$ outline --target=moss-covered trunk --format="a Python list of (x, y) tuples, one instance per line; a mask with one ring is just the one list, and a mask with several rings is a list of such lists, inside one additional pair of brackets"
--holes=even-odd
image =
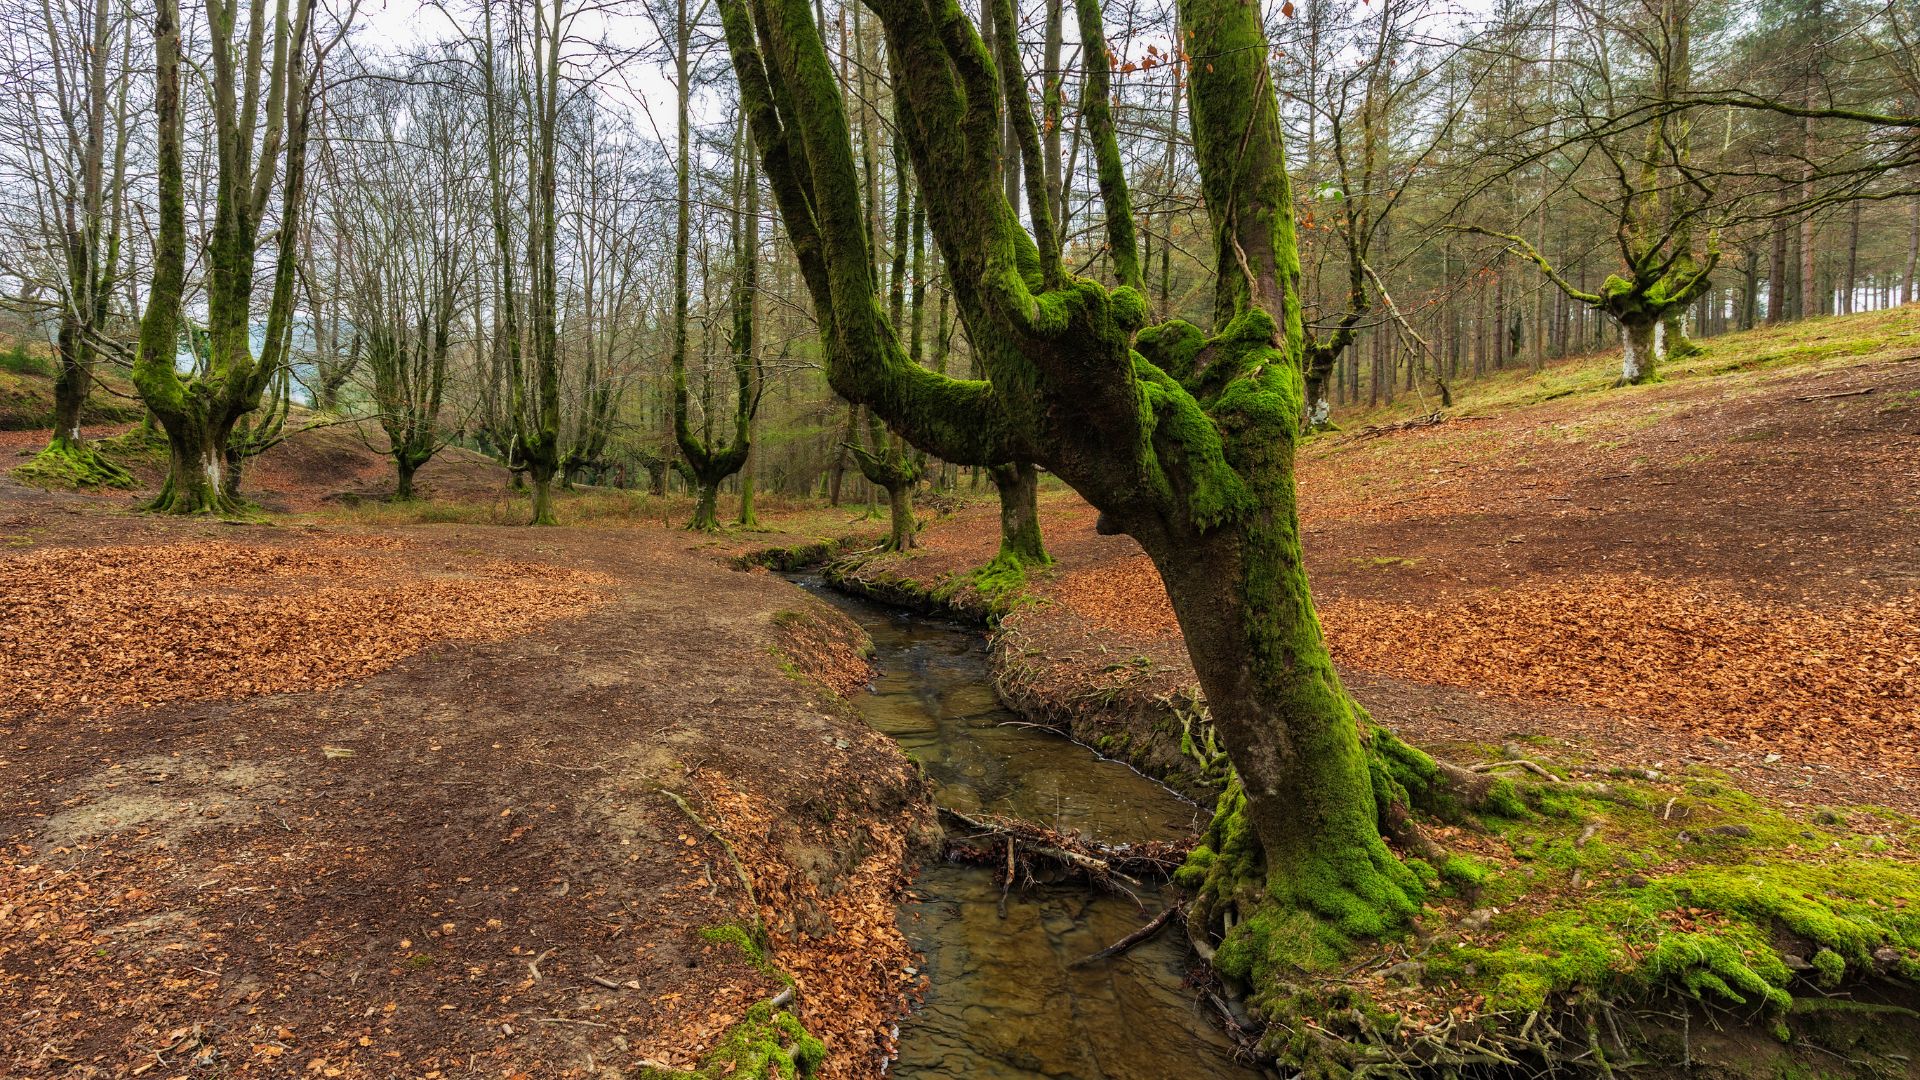
[(55, 378), (53, 430), (47, 446), (19, 474), (33, 482), (74, 487), (131, 486), (134, 478), (127, 471), (101, 455), (83, 438), (80, 419), (87, 401), (92, 380), (93, 354), (81, 339), (81, 330), (72, 318), (64, 319), (58, 340), (58, 371)]
[(1658, 368), (1662, 359), (1663, 325), (1658, 317), (1635, 315), (1619, 320), (1622, 337), (1622, 367), (1618, 385), (1638, 385), (1658, 380)]
[(755, 507), (755, 477), (752, 470), (748, 470), (742, 475), (739, 511), (736, 523), (744, 528), (755, 529), (761, 528)]
[(913, 515), (912, 498), (912, 486), (910, 482), (901, 481), (889, 484), (886, 488), (889, 502), (890, 532), (885, 551), (904, 551), (917, 547), (917, 523)]
[(183, 413), (162, 421), (169, 447), (170, 463), (169, 472), (161, 490), (147, 508), (159, 512), (185, 514), (198, 513), (232, 514), (242, 510), (228, 480), (226, 445), (233, 423), (231, 419), (221, 422)]
[(1023, 566), (1037, 567), (1051, 564), (1051, 559), (1044, 547), (1037, 506), (1037, 470), (1032, 464), (1022, 462), (990, 467), (989, 472), (999, 495), (1001, 531), (1000, 545), (995, 561), (1004, 564), (1016, 561)]
[(702, 479), (697, 482), (697, 497), (696, 508), (687, 528), (692, 531), (711, 532), (718, 531), (720, 527), (717, 514), (717, 504), (718, 482)]
[(528, 469), (532, 486), (532, 526), (555, 526), (557, 522), (553, 507), (553, 483), (557, 470), (551, 458), (529, 458)]
[(1266, 894), (1288, 906), (1316, 912), (1350, 934), (1380, 934), (1414, 912), (1419, 883), (1383, 843), (1367, 757), (1360, 741), (1360, 714), (1340, 683), (1313, 610), (1290, 509), (1275, 509), (1245, 534), (1191, 535), (1150, 547), (1172, 602), (1215, 726), (1229, 749), (1245, 799), (1223, 805), (1213, 842), (1221, 847), (1206, 902), (1256, 899), (1263, 880)]
[(1662, 362), (1682, 359), (1700, 352), (1702, 348), (1685, 333), (1686, 316), (1688, 307), (1684, 305), (1676, 305), (1663, 316), (1662, 344), (1663, 348)]

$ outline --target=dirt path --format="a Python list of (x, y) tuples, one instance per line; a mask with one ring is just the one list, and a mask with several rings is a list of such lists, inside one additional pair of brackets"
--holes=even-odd
[[(779, 967), (800, 977), (802, 1016), (834, 1046), (829, 1075), (858, 1076), (882, 1054), (910, 962), (892, 919), (904, 848), (921, 821), (917, 782), (898, 749), (845, 713), (826, 688), (864, 680), (854, 631), (826, 607), (764, 574), (735, 571), (685, 534), (652, 528), (542, 530), (422, 526), (385, 541), (321, 530), (176, 524), (95, 512), (74, 501), (22, 496), (0, 503), (0, 560), (91, 560), (132, 550), (163, 560), (172, 541), (217, 539), (232, 566), (326, 558), (327, 581), (273, 577), (236, 590), (222, 566), (200, 568), (188, 601), (223, 600), (226, 626), (300, 605), (307, 589), (377, 595), (397, 581), (430, 591), (475, 563), (520, 568), (508, 591), (565, 576), (591, 593), (485, 640), (460, 640), (493, 611), (440, 609), (412, 647), (373, 675), (332, 680), (325, 649), (313, 661), (317, 691), (162, 699), (148, 708), (69, 701), (1, 718), (0, 1005), (13, 1020), (0, 1042), (0, 1072), (12, 1076), (172, 1076), (215, 1067), (224, 1075), (468, 1076), (630, 1075), (647, 1061), (682, 1066), (779, 983), (720, 928), (752, 922), (751, 879)], [(181, 664), (199, 664), (222, 647), (216, 625), (182, 646)], [(70, 601), (107, 614), (122, 599), (105, 586)], [(359, 649), (350, 633), (333, 641), (342, 657)]]
[[(1673, 770), (1692, 763), (1731, 771), (1749, 785), (1801, 804), (1875, 802), (1920, 811), (1920, 357), (1899, 355), (1822, 368), (1752, 373), (1570, 399), (1402, 431), (1340, 433), (1314, 440), (1301, 455), (1301, 500), (1307, 561), (1336, 656), (1373, 715), (1422, 742), (1494, 746), (1513, 738), (1542, 738), (1605, 763)], [(1079, 701), (1154, 700), (1194, 680), (1155, 570), (1130, 538), (1095, 536), (1093, 510), (1063, 490), (1047, 496), (1044, 533), (1059, 565), (1036, 583), (1044, 602), (1007, 618), (1004, 644), (1023, 690), (1070, 712)], [(872, 569), (929, 583), (981, 564), (998, 541), (995, 507), (982, 504), (927, 532), (925, 551)]]

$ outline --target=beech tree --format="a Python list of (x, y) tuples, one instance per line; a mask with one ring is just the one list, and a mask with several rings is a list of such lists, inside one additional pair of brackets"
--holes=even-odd
[(441, 425), (450, 351), (464, 306), (472, 302), (475, 255), (481, 250), (477, 203), (467, 178), (479, 174), (484, 164), (469, 149), (478, 141), (470, 113), (445, 89), (424, 80), (408, 80), (402, 71), (396, 78), (370, 80), (357, 108), (361, 114), (342, 167), (351, 197), (340, 200), (334, 223), (345, 243), (340, 267), (348, 282), (346, 310), (367, 373), (373, 414), (387, 438), (386, 453), (395, 461), (396, 499), (413, 498), (415, 473), (445, 446), (451, 432)]
[[(241, 507), (227, 475), (229, 439), (242, 418), (259, 407), (264, 393), (283, 379), (294, 322), (294, 302), (311, 102), (311, 73), (327, 52), (310, 41), (316, 0), (277, 0), (270, 13), (263, 2), (244, 7), (236, 0), (206, 0), (208, 51), (206, 69), (216, 174), (205, 263), (205, 345), (183, 373), (179, 362), (187, 261), (186, 200), (182, 146), (181, 44), (177, 0), (156, 0), (154, 24), (158, 218), (147, 307), (142, 320), (132, 376), (142, 398), (166, 432), (171, 456), (167, 480), (150, 508), (171, 513), (234, 512)], [(277, 191), (278, 225), (271, 229), (274, 262), (260, 354), (253, 353), (255, 263)]]
[[(991, 54), (956, 0), (870, 0), (885, 34), (895, 113), (983, 380), (955, 380), (912, 363), (878, 295), (852, 138), (823, 38), (807, 0), (722, 0), (720, 7), (743, 102), (826, 341), (831, 383), (926, 451), (957, 460), (1032, 461), (1059, 475), (1144, 548), (1159, 569), (1238, 780), (1219, 804), (1199, 925), (1256, 896), (1329, 919), (1346, 933), (1381, 933), (1415, 911), (1421, 886), (1381, 839), (1393, 806), (1441, 774), (1431, 761), (1366, 723), (1336, 676), (1314, 611), (1302, 563), (1292, 467), (1303, 405), (1303, 347), (1292, 201), (1259, 8), (1233, 0), (1181, 0), (1194, 142), (1218, 258), (1211, 331), (1176, 318), (1150, 326), (1123, 165), (1110, 126), (1088, 114), (1115, 285), (1068, 272), (1056, 247), (1037, 124), (1025, 96), (1010, 0), (991, 4), (997, 46)], [(1096, 0), (1077, 0), (1090, 115), (1105, 107), (1106, 46)], [(1031, 234), (1006, 196), (1000, 142), (1003, 115), (1017, 140)]]
[(78, 4), (41, 3), (37, 12), (4, 29), (8, 35), (0, 69), (19, 92), (0, 119), (6, 136), (5, 172), (34, 196), (17, 240), (24, 251), (40, 255), (39, 279), (47, 285), (56, 322), (53, 424), (50, 441), (29, 467), (39, 475), (75, 485), (131, 485), (131, 474), (93, 450), (82, 437), (81, 415), (91, 393), (100, 352), (112, 348), (113, 294), (128, 270), (126, 250), (128, 149), (131, 133), (130, 65), (134, 20), (113, 0)]

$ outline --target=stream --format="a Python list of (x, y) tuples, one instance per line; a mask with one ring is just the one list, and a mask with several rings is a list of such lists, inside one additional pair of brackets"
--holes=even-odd
[[(1171, 894), (1152, 884), (1139, 891), (1140, 904), (1074, 883), (1042, 884), (1008, 894), (1001, 917), (1001, 888), (988, 868), (934, 862), (923, 869), (899, 915), (902, 931), (920, 954), (930, 986), (921, 1005), (902, 1023), (894, 1075), (905, 1080), (1175, 1080), (1266, 1075), (1232, 1060), (1232, 1047), (1198, 993), (1183, 986), (1189, 950), (1176, 927), (1110, 961), (1077, 969), (1069, 964), (1126, 936), (1164, 908)], [(1052, 731), (1025, 725), (995, 698), (981, 635), (955, 625), (912, 616), (834, 592), (813, 579), (800, 582), (862, 624), (875, 643), (878, 678), (854, 703), (871, 726), (897, 740), (935, 782), (937, 802), (962, 812), (1004, 814), (1111, 843), (1188, 838), (1206, 823), (1206, 811), (1138, 773)]]

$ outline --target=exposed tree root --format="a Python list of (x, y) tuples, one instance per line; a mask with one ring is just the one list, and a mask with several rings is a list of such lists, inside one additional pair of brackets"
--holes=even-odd
[(56, 438), (30, 461), (13, 470), (12, 476), (24, 483), (45, 488), (86, 488), (103, 487), (128, 488), (135, 484), (132, 474), (87, 443)]

